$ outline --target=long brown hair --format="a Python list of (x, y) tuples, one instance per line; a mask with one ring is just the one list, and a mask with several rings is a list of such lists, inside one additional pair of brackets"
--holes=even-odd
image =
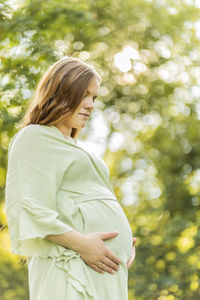
[[(53, 125), (71, 115), (79, 105), (81, 101), (86, 95), (86, 91), (91, 81), (96, 77), (100, 83), (101, 79), (94, 67), (84, 62), (77, 58), (71, 57), (65, 57), (56, 62), (52, 65), (49, 68), (42, 77), (39, 82), (33, 96), (29, 102), (24, 116), (19, 125), (20, 129), (30, 124)], [(71, 136), (76, 139), (81, 129), (72, 128)]]

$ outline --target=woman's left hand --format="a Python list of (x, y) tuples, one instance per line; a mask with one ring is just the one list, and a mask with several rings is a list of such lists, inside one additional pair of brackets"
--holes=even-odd
[(137, 238), (133, 237), (133, 245), (132, 252), (131, 256), (128, 261), (127, 264), (128, 270), (130, 268), (135, 258), (136, 252), (135, 247), (136, 239)]

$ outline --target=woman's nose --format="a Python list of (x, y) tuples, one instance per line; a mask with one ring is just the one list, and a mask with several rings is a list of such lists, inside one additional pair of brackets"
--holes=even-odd
[(90, 110), (94, 109), (94, 104), (93, 99), (86, 102), (88, 103), (85, 104), (85, 108), (92, 109)]

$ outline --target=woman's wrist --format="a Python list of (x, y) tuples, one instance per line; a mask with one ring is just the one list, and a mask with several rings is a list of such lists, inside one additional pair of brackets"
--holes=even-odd
[(65, 239), (66, 247), (67, 247), (77, 252), (81, 252), (82, 248), (85, 246), (86, 242), (86, 236), (83, 234), (75, 230), (71, 230), (65, 234)]
[(55, 235), (50, 235), (46, 236), (46, 240), (47, 239), (64, 247), (66, 247), (73, 250), (79, 253), (86, 243), (85, 235), (73, 229), (69, 231), (63, 234)]

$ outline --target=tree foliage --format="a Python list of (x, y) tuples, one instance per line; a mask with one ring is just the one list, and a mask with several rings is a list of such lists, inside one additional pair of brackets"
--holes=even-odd
[[(18, 6), (10, 5), (4, 0), (0, 5), (0, 61), (1, 103), (0, 134), (1, 140), (0, 157), (1, 225), (5, 224), (4, 207), (4, 192), (7, 161), (7, 151), (9, 140), (17, 130), (17, 125), (23, 115), (26, 104), (33, 94), (36, 85), (44, 71), (54, 62), (65, 55), (78, 57), (94, 65), (100, 73), (102, 81), (98, 99), (96, 103), (96, 109), (102, 111), (108, 131), (104, 158), (110, 169), (111, 181), (117, 196), (121, 202), (133, 229), (133, 235), (137, 237), (136, 258), (132, 267), (129, 271), (129, 298), (136, 300), (173, 300), (177, 299), (190, 300), (199, 299), (200, 293), (199, 284), (200, 256), (199, 252), (200, 200), (200, 149), (199, 144), (200, 128), (199, 124), (200, 116), (200, 70), (199, 63), (200, 59), (199, 44), (200, 37), (199, 6), (198, 1), (160, 0), (103, 0), (97, 1), (28, 0), (15, 2)], [(7, 249), (1, 255), (0, 292), (4, 300), (27, 299), (27, 286), (26, 267), (22, 264), (16, 272), (17, 257), (9, 254), (8, 230), (6, 225), (0, 234), (2, 242), (1, 249)], [(91, 130), (90, 122), (81, 137), (85, 138)], [(23, 292), (19, 286), (24, 286)]]

